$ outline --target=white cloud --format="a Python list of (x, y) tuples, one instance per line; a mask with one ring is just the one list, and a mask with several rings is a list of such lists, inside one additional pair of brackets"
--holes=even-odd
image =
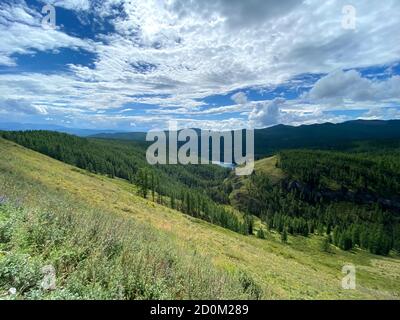
[[(283, 106), (276, 101), (260, 103), (251, 111), (253, 104), (241, 90), (231, 97), (237, 106), (214, 107), (204, 111), (203, 98), (218, 94), (231, 94), (232, 91), (278, 85), (294, 76), (304, 73), (327, 73), (337, 70), (390, 63), (400, 57), (398, 38), (400, 21), (395, 13), (400, 10), (400, 1), (352, 1), (357, 11), (356, 30), (346, 30), (341, 27), (342, 7), (348, 2), (340, 0), (323, 2), (315, 0), (300, 1), (288, 0), (277, 1), (267, 0), (216, 0), (194, 1), (172, 0), (166, 2), (157, 0), (140, 1), (116, 0), (94, 1), (79, 0), (69, 1), (53, 0), (48, 2), (73, 11), (80, 15), (93, 14), (97, 21), (116, 13), (114, 6), (120, 4), (124, 11), (110, 22), (116, 31), (105, 35), (99, 34), (95, 42), (66, 34), (61, 29), (43, 30), (40, 25), (41, 14), (32, 10), (22, 1), (12, 5), (0, 4), (0, 64), (11, 66), (16, 63), (15, 54), (30, 54), (36, 50), (47, 51), (65, 47), (88, 50), (96, 54), (95, 66), (69, 65), (70, 72), (55, 75), (42, 73), (0, 74), (0, 95), (6, 99), (26, 99), (36, 106), (45, 106), (49, 113), (81, 114), (122, 107), (124, 104), (145, 103), (159, 106), (159, 113), (181, 115), (221, 114), (231, 112), (251, 112), (249, 118), (254, 123), (265, 125), (280, 121), (311, 119), (334, 103), (348, 104), (369, 101), (376, 103), (398, 97), (399, 77), (395, 76), (383, 82), (363, 78), (354, 71), (332, 73), (320, 80), (307, 98), (312, 104), (308, 113), (298, 110), (287, 111), (289, 103)], [(150, 112), (147, 116), (150, 120), (155, 114)]]
[(231, 96), (231, 98), (236, 104), (240, 105), (244, 105), (248, 103), (247, 95), (243, 92), (238, 92)]
[(253, 127), (263, 127), (273, 125), (278, 123), (280, 119), (281, 113), (281, 108), (285, 103), (285, 99), (277, 98), (271, 101), (257, 103), (253, 110), (249, 113), (249, 121)]
[[(94, 70), (73, 66), (74, 72), (83, 79), (99, 81), (118, 81), (122, 86), (127, 85), (131, 87), (133, 93), (148, 93), (171, 94), (183, 108), (188, 102), (188, 98), (193, 100), (215, 94), (224, 94), (236, 89), (280, 83), (295, 75), (306, 72), (328, 72), (337, 67), (349, 67), (386, 63), (398, 57), (394, 33), (383, 41), (377, 41), (377, 34), (386, 35), (400, 26), (399, 20), (387, 18), (382, 24), (381, 17), (390, 15), (397, 6), (396, 2), (383, 4), (376, 2), (366, 6), (363, 2), (357, 3), (358, 12), (365, 17), (365, 23), (359, 23), (357, 32), (341, 29), (341, 1), (322, 4), (316, 1), (307, 1), (306, 5), (297, 1), (295, 6), (291, 1), (280, 4), (262, 1), (255, 1), (250, 4), (242, 2), (218, 1), (208, 6), (199, 2), (172, 1), (170, 5), (155, 1), (123, 2), (126, 16), (115, 19), (114, 24), (118, 33), (105, 37), (107, 44), (97, 46), (98, 59)], [(245, 24), (238, 31), (227, 27), (227, 19), (231, 19), (231, 14), (255, 20), (255, 24)], [(132, 69), (132, 65), (140, 61), (156, 66), (150, 73), (142, 74)], [(370, 35), (370, 26), (378, 23), (383, 26)], [(278, 15), (264, 13), (269, 6), (272, 12), (281, 8)], [(240, 8), (237, 13), (231, 12), (229, 6)], [(204, 14), (204, 10), (212, 11), (212, 14)], [(264, 14), (254, 19), (260, 12)], [(375, 14), (376, 10), (380, 13), (379, 17)]]
[(227, 22), (229, 27), (236, 29), (253, 25), (259, 26), (267, 21), (271, 19), (276, 19), (286, 14), (304, 1), (300, 0), (283, 0), (279, 1), (271, 0), (254, 0), (250, 1), (236, 0), (208, 0), (196, 1), (178, 0), (172, 2), (172, 8), (178, 13), (180, 17), (185, 16), (192, 16), (194, 13), (203, 17), (216, 16), (222, 18)]
[(360, 73), (354, 70), (347, 71), (347, 72), (339, 70), (329, 74), (316, 82), (314, 86), (306, 97), (321, 102), (327, 102), (335, 104), (339, 104), (349, 100), (354, 102), (363, 101), (375, 101), (396, 100), (400, 101), (400, 77), (396, 76), (383, 80), (372, 80), (367, 78), (363, 78)]
[(62, 7), (69, 10), (73, 10), (77, 11), (81, 10), (86, 11), (90, 9), (91, 5), (90, 1), (88, 0), (42, 0), (42, 2), (58, 7)]
[(10, 4), (4, 3), (0, 5), (0, 37), (1, 41), (0, 50), (0, 65), (12, 66), (16, 64), (13, 55), (18, 54), (31, 54), (36, 51), (51, 51), (60, 48), (80, 49), (91, 50), (93, 49), (92, 43), (79, 38), (70, 36), (57, 29), (44, 29), (41, 24), (42, 14), (29, 8), (22, 1)]
[(47, 110), (45, 106), (38, 105), (34, 105), (30, 102), (26, 100), (20, 99), (0, 99), (0, 109), (4, 112), (20, 114), (19, 113), (34, 115), (45, 115), (47, 114)]
[(371, 108), (369, 111), (362, 115), (362, 119), (372, 120), (379, 119), (389, 120), (390, 119), (400, 119), (400, 110), (396, 108), (388, 108), (374, 107), (376, 108)]

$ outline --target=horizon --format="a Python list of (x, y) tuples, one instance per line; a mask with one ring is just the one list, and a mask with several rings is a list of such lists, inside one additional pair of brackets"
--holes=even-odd
[(400, 28), (400, 22), (393, 13), (400, 11), (399, 1), (371, 2), (353, 1), (351, 6), (340, 0), (322, 4), (316, 0), (304, 1), (285, 0), (278, 2), (257, 0), (247, 4), (239, 1), (187, 2), (183, 0), (163, 1), (146, 1), (109, 0), (101, 2), (94, 0), (5, 0), (0, 5), (0, 33), (3, 41), (0, 47), (0, 121), (58, 126), (86, 130), (111, 130), (121, 132), (145, 132), (152, 129), (166, 130), (169, 121), (177, 121), (179, 128), (231, 130), (242, 128), (263, 128), (281, 124), (295, 126), (318, 123), (340, 123), (357, 119), (370, 120), (400, 119), (400, 48), (397, 35)]
[[(57, 125), (51, 125), (43, 123), (27, 123), (5, 122), (0, 122), (0, 131), (35, 131), (39, 130), (48, 131), (63, 132), (62, 130), (78, 131), (87, 132), (98, 132), (94, 134), (103, 134), (136, 133), (141, 133), (145, 134), (149, 131), (133, 131), (113, 129), (96, 129), (77, 127), (72, 127)], [(261, 130), (272, 129), (280, 126), (297, 128), (306, 126), (306, 127), (318, 125), (340, 125), (348, 123), (361, 122), (365, 122), (369, 123), (374, 122), (379, 122), (400, 121), (400, 119), (386, 119), (388, 120), (374, 119), (369, 120), (363, 119), (356, 119), (340, 122), (328, 122), (312, 123), (292, 125), (288, 124), (277, 124), (265, 127), (255, 129), (256, 131)], [(198, 128), (182, 127), (177, 129), (179, 131), (186, 129), (199, 130), (222, 131), (246, 130), (244, 128), (231, 129), (223, 130), (204, 129)], [(163, 129), (159, 129), (166, 132), (170, 131), (175, 131), (175, 130)], [(26, 127), (29, 129), (23, 128), (18, 128), (14, 126)], [(31, 129), (34, 126), (38, 128)], [(6, 125), (9, 128), (5, 128)]]

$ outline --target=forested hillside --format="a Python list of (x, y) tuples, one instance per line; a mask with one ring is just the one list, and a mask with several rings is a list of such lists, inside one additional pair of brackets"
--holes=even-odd
[[(217, 166), (148, 165), (145, 159), (145, 146), (142, 142), (80, 138), (60, 133), (41, 131), (2, 132), (1, 136), (54, 158), (92, 172), (123, 179), (137, 186), (137, 194), (160, 204), (245, 235), (256, 233), (262, 238), (263, 229), (257, 231), (254, 225), (254, 217), (260, 218), (267, 228), (281, 232), (283, 242), (288, 234), (308, 237), (315, 234), (324, 237), (328, 247), (334, 245), (346, 251), (356, 247), (368, 250), (374, 254), (387, 255), (393, 250), (400, 250), (399, 218), (400, 214), (400, 167), (397, 160), (400, 153), (397, 140), (352, 141), (343, 151), (295, 150), (284, 150), (279, 152), (273, 167), (266, 170), (256, 170), (252, 176), (238, 180), (234, 173)], [(280, 174), (274, 174), (274, 170), (280, 170)]]
[(251, 228), (251, 220), (247, 219), (242, 220), (223, 206), (228, 201), (227, 193), (219, 186), (230, 171), (215, 165), (195, 166), (172, 165), (168, 166), (149, 166), (145, 158), (145, 148), (142, 143), (134, 142), (116, 141), (81, 138), (62, 133), (43, 131), (27, 131), (23, 132), (0, 132), (0, 136), (47, 155), (53, 158), (89, 171), (95, 173), (105, 174), (112, 178), (116, 177), (124, 179), (138, 186), (138, 193), (145, 198), (150, 198), (154, 201), (182, 211), (188, 214), (241, 233), (247, 234)]
[[(209, 257), (200, 254), (190, 246), (185, 246), (164, 230), (172, 222), (175, 226), (188, 224), (192, 218), (145, 199), (135, 194), (133, 186), (126, 181), (92, 173), (65, 164), (0, 138), (0, 299), (61, 299), (125, 299), (259, 299), (262, 293), (260, 286), (256, 284), (250, 275), (239, 269), (229, 272), (214, 265)], [(53, 290), (43, 289), (43, 267), (54, 268), (56, 278)], [(14, 288), (15, 295), (8, 294), (10, 288)]]
[(240, 190), (233, 193), (233, 202), (238, 209), (258, 216), (271, 228), (278, 230), (282, 235), (286, 233), (307, 236), (315, 233), (325, 237), (327, 243), (335, 245), (346, 251), (356, 247), (366, 249), (376, 254), (388, 255), (391, 249), (400, 250), (400, 172), (398, 162), (399, 149), (393, 149), (365, 152), (367, 145), (362, 143), (364, 151), (356, 154), (328, 151), (293, 150), (280, 152), (274, 165), (285, 173), (285, 177), (278, 182), (273, 183), (268, 175), (260, 170), (240, 184)]
[[(371, 121), (359, 120), (340, 123), (328, 123), (296, 126), (278, 125), (267, 128), (255, 130), (255, 154), (257, 159), (268, 155), (272, 155), (280, 150), (304, 148), (310, 149), (321, 149), (346, 150), (353, 149), (355, 145), (354, 142), (373, 140), (384, 141), (390, 140), (399, 141), (400, 137), (400, 120), (391, 120), (387, 121), (375, 120)], [(138, 141), (145, 141), (145, 133), (134, 132), (132, 133), (102, 133), (93, 136), (110, 139)]]
[[(254, 231), (258, 236), (243, 235), (193, 217), (138, 195), (138, 188), (124, 179), (112, 178), (68, 165), (0, 138), (0, 295), (2, 299), (255, 299), (398, 299), (400, 291), (400, 259), (392, 252), (387, 258), (356, 248), (348, 252), (323, 241), (323, 237), (315, 233), (306, 237), (288, 234), (284, 240), (274, 228), (270, 228), (254, 217)], [(341, 287), (342, 269), (346, 263), (357, 267), (357, 285), (355, 290), (345, 290)], [(41, 267), (55, 268), (56, 286), (54, 290), (43, 290)], [(16, 289), (16, 295), (6, 294), (11, 287)], [(274, 169), (270, 167), (264, 173)]]
[(400, 139), (400, 120), (394, 120), (385, 121), (375, 120), (369, 121), (363, 120), (356, 120), (337, 124), (329, 123), (306, 125), (302, 125), (297, 127), (282, 125), (256, 130), (255, 135), (255, 149), (256, 155), (260, 157), (273, 154), (281, 150), (298, 148), (317, 149), (349, 150), (354, 148), (354, 142), (359, 141)]
[(372, 152), (358, 153), (359, 154), (321, 151), (308, 151), (304, 150), (286, 151), (280, 153), (279, 161), (277, 165), (287, 173), (292, 179), (298, 179), (306, 184), (311, 188), (326, 188), (330, 187), (354, 191), (354, 193), (368, 193), (385, 197), (400, 195), (400, 162), (399, 164), (400, 148), (380, 154)]

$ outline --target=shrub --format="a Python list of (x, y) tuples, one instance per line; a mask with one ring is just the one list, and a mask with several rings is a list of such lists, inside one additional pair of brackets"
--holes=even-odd
[(26, 254), (12, 253), (8, 254), (0, 260), (0, 287), (3, 287), (3, 289), (7, 290), (11, 287), (16, 287), (18, 294), (22, 294), (33, 288), (38, 287), (39, 282), (42, 278), (40, 267), (40, 263), (35, 259)]
[(261, 228), (257, 230), (257, 234), (256, 234), (258, 238), (263, 239), (265, 239), (265, 234), (262, 228)]

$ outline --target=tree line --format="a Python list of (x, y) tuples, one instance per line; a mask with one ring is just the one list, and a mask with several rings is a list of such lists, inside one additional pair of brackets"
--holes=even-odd
[(198, 166), (170, 165), (166, 166), (150, 166), (145, 160), (145, 145), (136, 142), (82, 138), (62, 133), (46, 131), (29, 131), (19, 132), (0, 132), (2, 137), (66, 163), (76, 166), (94, 173), (107, 175), (112, 178), (118, 177), (138, 186), (138, 192), (141, 196), (171, 207), (194, 217), (199, 218), (220, 226), (246, 235), (251, 231), (249, 219), (241, 219), (223, 206), (227, 201), (227, 195), (218, 187), (229, 171), (214, 165)]
[[(376, 204), (362, 204), (353, 202), (329, 200), (319, 197), (309, 196), (318, 194), (322, 184), (327, 178), (325, 174), (332, 174), (328, 177), (335, 183), (341, 180), (342, 174), (334, 175), (335, 170), (324, 169), (333, 163), (346, 168), (347, 156), (339, 160), (336, 153), (332, 153), (332, 158), (325, 163), (322, 161), (330, 155), (325, 152), (321, 159), (319, 151), (306, 159), (298, 157), (314, 152), (285, 152), (278, 164), (288, 176), (279, 183), (273, 184), (266, 175), (257, 172), (247, 179), (241, 192), (237, 194), (233, 204), (240, 210), (260, 217), (270, 229), (274, 229), (281, 233), (283, 238), (285, 234), (308, 236), (312, 234), (316, 234), (326, 237), (329, 242), (344, 250), (349, 250), (356, 247), (368, 250), (375, 254), (386, 255), (393, 249), (400, 251), (400, 216), (395, 212), (391, 212)], [(294, 179), (301, 181), (306, 190), (298, 189), (288, 189), (289, 182)], [(364, 159), (360, 162), (359, 167), (351, 177), (355, 177), (362, 172), (361, 168), (368, 162)], [(356, 182), (349, 182), (353, 188), (364, 187)], [(395, 189), (390, 189), (394, 184), (389, 183), (385, 188), (393, 193)], [(363, 173), (368, 181), (372, 181), (368, 171)], [(352, 167), (357, 167), (357, 162), (352, 159)], [(381, 184), (389, 180), (380, 177)], [(324, 172), (318, 172), (318, 167), (317, 163)], [(380, 175), (373, 174), (374, 178)]]

